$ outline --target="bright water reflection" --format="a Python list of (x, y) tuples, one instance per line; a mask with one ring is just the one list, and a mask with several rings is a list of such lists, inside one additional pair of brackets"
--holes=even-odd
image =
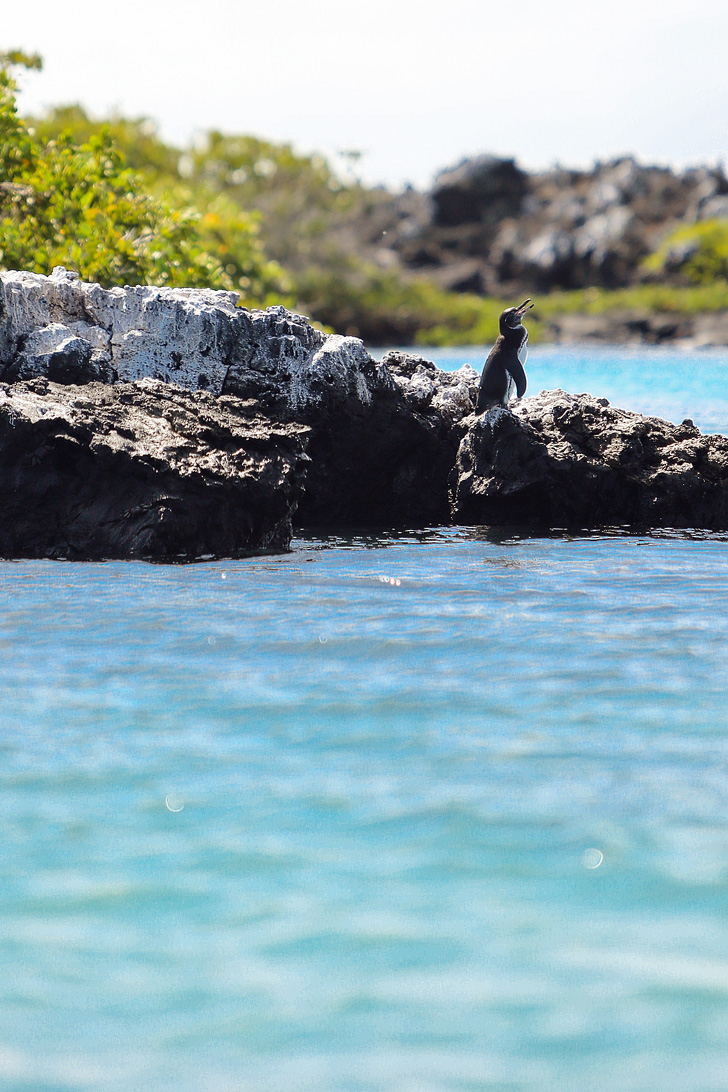
[(525, 1092), (723, 1092), (728, 1066), (728, 752), (724, 708), (728, 679), (728, 543), (723, 535), (527, 539), (454, 529), (401, 536), (302, 538), (290, 556), (190, 566), (2, 564), (0, 825), (0, 1076), (12, 1090), (388, 1090), (492, 1089)]

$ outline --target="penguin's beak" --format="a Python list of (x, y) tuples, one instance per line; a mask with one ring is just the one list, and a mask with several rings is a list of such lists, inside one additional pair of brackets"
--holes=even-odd
[(516, 309), (516, 313), (521, 317), (531, 308), (532, 308), (536, 305), (532, 303), (530, 298), (528, 298)]

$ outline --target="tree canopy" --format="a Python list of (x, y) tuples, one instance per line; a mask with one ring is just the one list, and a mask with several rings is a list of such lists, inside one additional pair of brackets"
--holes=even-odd
[[(90, 125), (82, 135), (73, 124), (59, 127), (52, 136), (19, 118), (15, 71), (20, 67), (40, 67), (40, 58), (15, 52), (0, 55), (0, 266), (49, 273), (55, 265), (65, 265), (78, 271), (83, 278), (106, 285), (129, 283), (240, 289), (248, 303), (263, 303), (286, 294), (288, 286), (281, 268), (265, 258), (256, 217), (230, 205), (213, 192), (202, 207), (183, 186), (156, 193), (145, 174), (129, 165), (117, 124)], [(125, 142), (141, 156), (147, 154), (131, 139)], [(79, 121), (78, 116), (66, 116), (67, 122)]]

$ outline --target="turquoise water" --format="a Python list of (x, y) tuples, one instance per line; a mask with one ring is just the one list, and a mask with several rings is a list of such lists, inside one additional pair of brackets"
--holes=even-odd
[[(161, 1090), (165, 1092), (441, 1092), (725, 1092), (728, 1082), (728, 535), (678, 533), (532, 538), (477, 527), (359, 535), (302, 533), (290, 555), (176, 567), (28, 562), (0, 564), (4, 608), (0, 617), (0, 1086), (18, 1092)], [(549, 350), (562, 376), (574, 361)], [(710, 403), (718, 421), (728, 417), (717, 397)]]

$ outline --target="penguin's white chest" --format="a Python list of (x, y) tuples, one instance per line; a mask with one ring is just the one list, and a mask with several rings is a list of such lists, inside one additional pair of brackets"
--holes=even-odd
[(528, 343), (528, 333), (526, 330), (517, 354), (520, 365), (525, 366), (528, 353), (527, 347)]

